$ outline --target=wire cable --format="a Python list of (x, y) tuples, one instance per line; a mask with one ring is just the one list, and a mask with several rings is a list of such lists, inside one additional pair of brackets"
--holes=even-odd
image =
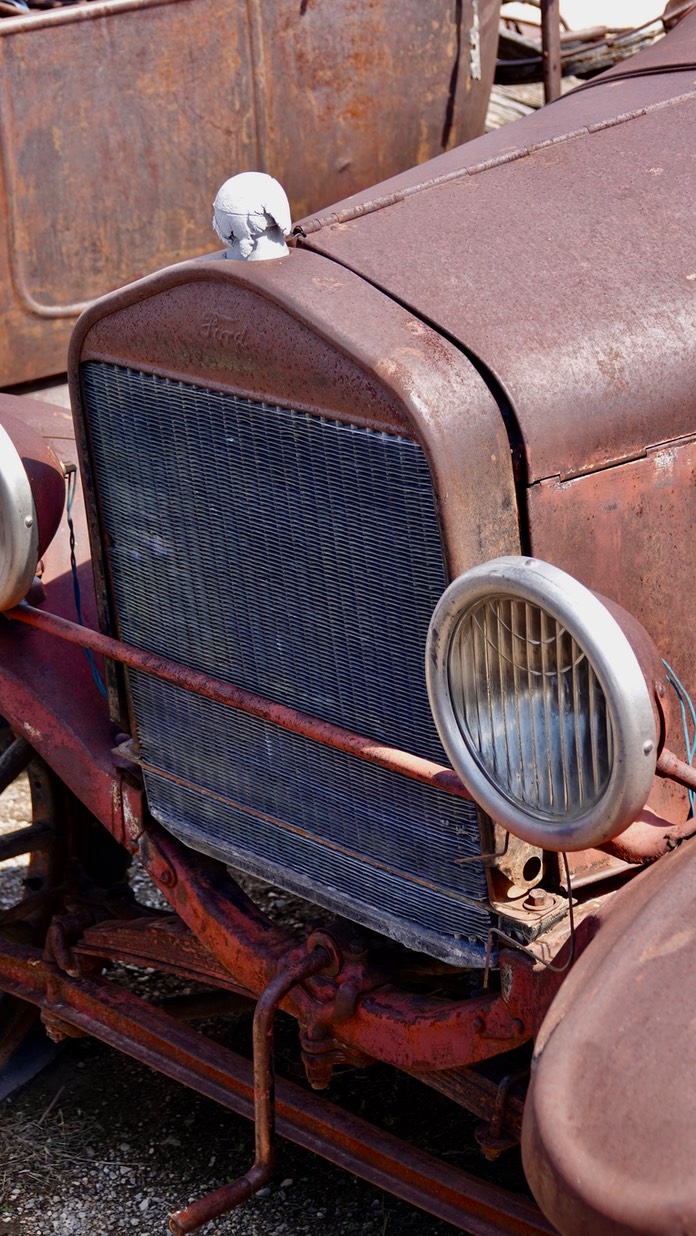
[[(77, 486), (77, 467), (73, 464), (66, 464), (65, 469), (67, 489), (66, 496), (66, 514), (70, 537), (70, 558), (75, 606), (78, 621), (81, 626), (85, 626), (82, 613), (80, 588), (78, 576), (75, 550), (76, 542), (72, 512)], [(104, 699), (108, 698), (107, 691), (98, 670), (91, 649), (84, 649), (86, 654), (96, 686)]]
[[(692, 767), (696, 750), (696, 710), (688, 692), (670, 665), (663, 658), (663, 663), (667, 671), (667, 680), (676, 692), (680, 707), (687, 759), (687, 763)], [(696, 795), (693, 790), (689, 790), (690, 813), (688, 818), (693, 818), (696, 810)], [(690, 732), (688, 711), (690, 718), (693, 736)]]

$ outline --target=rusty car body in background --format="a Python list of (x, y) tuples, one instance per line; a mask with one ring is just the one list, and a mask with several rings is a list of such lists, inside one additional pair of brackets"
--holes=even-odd
[[(0, 586), (0, 710), (9, 724), (0, 785), (29, 768), (35, 821), (0, 841), (0, 857), (30, 853), (25, 897), (0, 919), (1, 1053), (8, 1069), (33, 1004), (54, 1037), (91, 1033), (256, 1120), (256, 1159), (246, 1176), (172, 1215), (171, 1232), (187, 1233), (254, 1193), (271, 1176), (277, 1129), (471, 1233), (696, 1233), (694, 1173), (693, 790), (695, 656), (689, 531), (696, 515), (696, 255), (694, 248), (696, 13), (649, 51), (514, 126), (482, 138), (299, 223), (289, 255), (273, 262), (231, 263), (219, 252), (163, 270), (93, 304), (81, 318), (70, 347), (74, 425), (63, 411), (3, 395), (2, 519), (6, 554)], [(304, 1071), (314, 1091), (328, 1087), (335, 1068), (393, 1064), (480, 1117), (479, 1143), (492, 1156), (519, 1140), (537, 1206), (413, 1148), (298, 1086), (273, 1079), (273, 1025), (279, 1007), (297, 1019)], [(252, 1065), (110, 978), (112, 960), (178, 975), (254, 1005)], [(235, 880), (235, 872), (273, 883), (320, 908), (299, 936), (267, 917)], [(172, 912), (139, 908), (123, 883), (128, 855), (137, 855)], [(512, 204), (528, 223), (524, 246), (509, 245)], [(71, 525), (61, 522), (64, 483), (70, 492)]]
[(326, 0), (256, 0), (251, 4), (213, 0), (97, 0), (0, 19), (0, 62), (4, 94), (0, 130), (0, 313), (5, 324), (0, 349), (0, 385), (6, 386), (65, 371), (69, 333), (86, 302), (153, 269), (197, 254), (208, 245), (208, 206), (219, 184), (233, 171), (269, 168), (284, 182), (297, 217), (481, 133), (494, 70), (499, 6), (497, 0), (433, 0), (427, 5), (396, 0), (351, 0), (338, 6)]

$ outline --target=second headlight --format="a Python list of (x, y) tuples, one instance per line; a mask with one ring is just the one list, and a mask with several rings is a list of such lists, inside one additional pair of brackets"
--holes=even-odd
[(653, 781), (657, 751), (657, 729), (651, 694), (632, 645), (614, 616), (598, 597), (562, 570), (533, 558), (499, 558), (464, 574), (449, 586), (435, 609), (428, 638), (426, 673), (432, 711), (444, 746), (454, 768), (483, 808), (509, 831), (534, 845), (560, 850), (573, 850), (598, 845), (621, 832), (643, 808)]

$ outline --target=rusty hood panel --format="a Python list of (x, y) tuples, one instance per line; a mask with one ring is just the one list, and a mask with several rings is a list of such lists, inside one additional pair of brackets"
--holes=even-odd
[(696, 432), (696, 405), (692, 376), (696, 363), (696, 154), (692, 138), (696, 128), (696, 13), (691, 14), (668, 36), (622, 71), (610, 74), (536, 114), (378, 187), (369, 197), (348, 199), (323, 220), (307, 220), (300, 242), (354, 269), (453, 339), (484, 364), (510, 398), (523, 440), (529, 481), (575, 475), (644, 454), (646, 447)]
[(693, 893), (696, 874), (696, 840), (691, 840), (636, 879), (617, 897), (603, 925), (565, 981), (539, 1033), (523, 1128), (523, 1152), (526, 1173), (540, 1206), (564, 1236), (674, 1236), (696, 1232), (696, 1177), (693, 1166), (696, 1149), (696, 989), (690, 979), (696, 953)]

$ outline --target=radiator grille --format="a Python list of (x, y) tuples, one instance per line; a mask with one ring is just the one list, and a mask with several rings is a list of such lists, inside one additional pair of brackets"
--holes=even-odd
[[(423, 652), (430, 615), (446, 583), (435, 501), (427, 462), (419, 446), (406, 439), (102, 363), (88, 363), (82, 373), (95, 478), (121, 636), (127, 641), (377, 740), (445, 762), (424, 691)], [(131, 673), (129, 681), (144, 760), (149, 803), (155, 817), (188, 842), (432, 953), (456, 960), (479, 961), (488, 926), (483, 868), (476, 862), (458, 868), (453, 860), (478, 850), (478, 829), (472, 805), (145, 677)]]

